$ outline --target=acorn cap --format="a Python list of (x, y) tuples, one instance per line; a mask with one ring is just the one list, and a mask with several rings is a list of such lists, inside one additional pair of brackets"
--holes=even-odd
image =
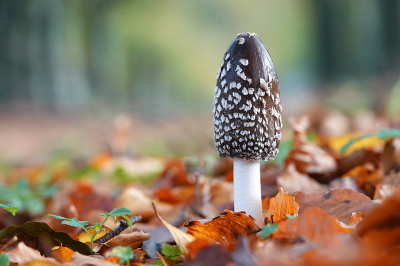
[(231, 157), (255, 161), (264, 160), (273, 160), (277, 154), (281, 135), (282, 122), (281, 117), (282, 108), (280, 98), (279, 83), (273, 62), (266, 48), (256, 34), (252, 33), (238, 34), (225, 53), (217, 75), (217, 82), (214, 92), (214, 134), (216, 147), (221, 158)]

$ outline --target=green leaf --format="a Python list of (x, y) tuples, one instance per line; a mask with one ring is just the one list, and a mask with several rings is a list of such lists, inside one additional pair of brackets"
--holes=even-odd
[(377, 137), (381, 139), (381, 140), (385, 140), (389, 138), (399, 138), (400, 136), (400, 130), (388, 128), (389, 129), (383, 129), (380, 131), (375, 133), (367, 134), (361, 136), (353, 139), (349, 141), (346, 145), (344, 145), (340, 151), (340, 154), (342, 154), (351, 146), (357, 141), (367, 138), (372, 137)]
[(152, 265), (163, 265), (163, 261), (162, 263), (161, 259), (159, 259), (155, 261)]
[(5, 209), (11, 213), (12, 213), (13, 216), (15, 216), (16, 212), (17, 214), (18, 208), (10, 204), (0, 204), (0, 208)]
[(89, 230), (93, 229), (97, 231), (100, 231), (102, 226), (100, 225), (102, 224), (98, 223), (92, 226), (86, 227), (87, 230)]
[(114, 216), (110, 214), (116, 210), (116, 208), (115, 208), (109, 213), (104, 213), (106, 214), (100, 213), (98, 214), (101, 216), (106, 216), (108, 218), (112, 216)]
[(60, 246), (60, 242), (64, 246), (85, 255), (90, 255), (90, 248), (85, 244), (78, 241), (73, 240), (69, 235), (63, 232), (57, 232), (50, 228), (48, 224), (43, 222), (33, 222), (31, 221), (26, 223), (22, 226), (9, 226), (0, 231), (0, 241), (6, 238), (12, 237), (16, 235), (28, 235), (33, 237), (37, 237), (42, 246), (48, 248), (48, 254), (50, 254), (52, 246)]
[(56, 219), (65, 220), (69, 220), (69, 218), (66, 218), (61, 216), (50, 214), (46, 215), (49, 216), (50, 216)]
[(289, 219), (287, 220), (293, 220), (296, 216), (288, 214), (285, 216)]
[(75, 227), (83, 227), (87, 225), (88, 221), (80, 221), (75, 217), (76, 218), (68, 219), (68, 218), (65, 220), (61, 222), (63, 224)]
[(181, 255), (182, 255), (182, 253), (178, 246), (174, 246), (167, 244), (163, 244), (161, 250), (162, 252), (165, 256), (166, 257), (173, 260), (176, 260), (177, 257)]
[(119, 257), (120, 259), (119, 263), (121, 264), (122, 263), (128, 261), (133, 258), (134, 254), (131, 248), (129, 247), (116, 246), (110, 251), (106, 253), (106, 257)]
[(9, 266), (9, 262), (10, 263), (8, 258), (6, 254), (5, 253), (1, 253), (0, 256), (0, 266)]
[(129, 217), (125, 215), (122, 215), (122, 216), (128, 223), (131, 229), (132, 232), (133, 230), (132, 223)]
[(120, 209), (115, 209), (110, 212), (109, 214), (112, 216), (120, 216), (129, 214), (133, 214), (132, 211), (128, 210), (130, 209), (124, 208), (118, 208)]
[(263, 239), (268, 237), (277, 230), (277, 229), (279, 225), (274, 223), (275, 224), (269, 224), (263, 227), (264, 228), (260, 231), (260, 235)]

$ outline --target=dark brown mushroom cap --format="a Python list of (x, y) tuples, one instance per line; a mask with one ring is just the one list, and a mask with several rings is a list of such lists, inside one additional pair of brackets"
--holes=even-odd
[(214, 92), (214, 132), (216, 147), (221, 158), (231, 157), (255, 161), (264, 160), (273, 160), (277, 154), (281, 135), (282, 122), (281, 118), (282, 106), (281, 108), (279, 85), (274, 65), (268, 51), (255, 33), (244, 33), (238, 35), (233, 41), (224, 55), (217, 77), (217, 82)]

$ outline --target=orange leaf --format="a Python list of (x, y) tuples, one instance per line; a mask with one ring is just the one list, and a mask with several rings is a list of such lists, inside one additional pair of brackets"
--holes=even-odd
[(363, 213), (359, 212), (354, 212), (350, 218), (348, 224), (351, 228), (354, 228), (358, 223), (362, 221), (364, 216)]
[[(102, 237), (111, 231), (111, 229), (105, 226), (103, 226), (97, 234), (94, 240), (94, 241)], [(89, 236), (86, 232), (84, 232), (77, 236), (77, 237), (79, 241), (84, 243), (91, 242), (91, 240)], [(90, 229), (88, 231), (92, 237), (96, 232), (96, 230), (94, 229)]]
[(198, 239), (197, 239), (187, 245), (187, 247), (190, 252), (188, 257), (186, 257), (190, 260), (193, 260), (196, 256), (198, 252), (206, 247), (210, 246), (211, 243), (206, 239), (202, 238)]
[(285, 193), (282, 188), (281, 188), (277, 195), (274, 197), (270, 199), (269, 208), (267, 213), (265, 216), (267, 219), (267, 223), (276, 223), (287, 218), (287, 214), (298, 216), (299, 204), (296, 202), (294, 197), (290, 195)]
[(52, 248), (51, 255), (51, 256), (61, 262), (65, 263), (70, 261), (72, 256), (74, 253), (75, 252), (67, 247), (59, 246), (55, 246)]
[(202, 238), (211, 242), (228, 243), (226, 244), (234, 243), (238, 240), (240, 236), (247, 236), (252, 233), (256, 232), (260, 229), (256, 223), (254, 218), (246, 216), (244, 212), (233, 212), (229, 210), (225, 210), (221, 215), (211, 219), (202, 220), (198, 221), (191, 221), (184, 224), (187, 229), (188, 234), (193, 237), (197, 239)]
[(168, 188), (164, 187), (161, 188), (155, 192), (155, 196), (157, 196), (160, 201), (163, 201), (175, 204), (180, 202), (180, 199), (179, 199), (172, 193), (171, 192)]
[(330, 243), (331, 238), (336, 234), (350, 233), (351, 229), (341, 227), (336, 218), (335, 218), (318, 208), (314, 207), (315, 208), (310, 208), (304, 211), (304, 214), (294, 219), (281, 224), (278, 228), (276, 232), (272, 234), (272, 238), (284, 242), (303, 242), (305, 240), (317, 243), (323, 245)]

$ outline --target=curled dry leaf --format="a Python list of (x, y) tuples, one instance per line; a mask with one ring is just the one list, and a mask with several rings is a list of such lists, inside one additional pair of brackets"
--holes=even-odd
[(369, 213), (372, 209), (378, 205), (365, 195), (356, 192), (350, 189), (327, 189), (323, 191), (309, 192), (295, 192), (294, 195), (296, 201), (300, 206), (299, 213), (300, 215), (306, 211), (309, 207), (318, 207), (327, 213), (337, 218), (340, 222), (347, 223), (349, 220), (353, 212)]
[(60, 246), (57, 246), (53, 247), (51, 252), (51, 256), (62, 263), (69, 262), (74, 253), (74, 251), (66, 247)]
[(265, 215), (267, 224), (268, 223), (276, 223), (282, 220), (286, 219), (288, 214), (297, 216), (298, 215), (299, 205), (295, 200), (295, 198), (291, 195), (285, 193), (282, 188), (281, 188), (277, 195), (274, 197), (270, 199), (270, 201), (268, 211), (266, 215)]
[(153, 203), (152, 203), (155, 214), (160, 221), (166, 226), (172, 235), (176, 243), (177, 244), (178, 244), (181, 251), (184, 256), (188, 256), (188, 250), (186, 247), (189, 243), (195, 240), (196, 239), (192, 236), (182, 231), (163, 220), (156, 210), (155, 202), (153, 200)]
[(245, 212), (233, 212), (229, 210), (225, 210), (221, 215), (216, 217), (212, 219), (208, 219), (197, 221), (191, 221), (184, 224), (187, 229), (188, 234), (193, 237), (197, 239), (205, 239), (211, 242), (215, 242), (231, 244), (237, 242), (240, 236), (247, 236), (253, 233), (258, 232), (260, 228), (258, 226), (255, 222), (255, 219), (246, 215)]
[(146, 233), (141, 231), (135, 231), (130, 233), (124, 234), (120, 234), (115, 237), (108, 242), (107, 241), (107, 245), (112, 247), (117, 246), (128, 246), (132, 248), (133, 249), (138, 248), (142, 246), (143, 242), (150, 239), (150, 233)]
[(337, 219), (318, 208), (314, 207), (305, 210), (304, 213), (295, 219), (286, 222), (281, 224), (276, 231), (272, 234), (272, 238), (277, 241), (285, 243), (312, 242), (317, 243), (320, 245), (327, 245), (330, 241), (333, 235), (349, 233), (349, 229), (341, 227), (337, 220)]
[(286, 167), (291, 164), (294, 164), (297, 170), (301, 173), (305, 173), (311, 175), (317, 175), (321, 179), (325, 181), (330, 179), (330, 178), (337, 170), (337, 164), (335, 158), (317, 145), (307, 141), (306, 133), (310, 124), (309, 117), (304, 116), (296, 120), (290, 117), (289, 121), (294, 131), (294, 140), (293, 147), (284, 163)]
[(287, 191), (291, 194), (297, 191), (315, 191), (323, 189), (327, 187), (319, 183), (305, 174), (302, 174), (296, 170), (295, 164), (290, 164), (285, 167), (284, 172), (277, 178), (277, 182), (278, 186), (282, 187), (286, 191)]

